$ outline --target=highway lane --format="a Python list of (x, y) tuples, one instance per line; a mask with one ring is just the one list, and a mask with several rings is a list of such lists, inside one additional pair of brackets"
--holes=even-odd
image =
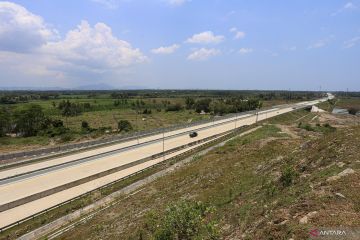
[[(2, 205), (23, 198), (32, 194), (53, 188), (76, 180), (94, 174), (119, 166), (123, 165), (148, 156), (161, 152), (163, 146), (162, 141), (155, 141), (150, 144), (131, 149), (127, 151), (101, 158), (96, 161), (87, 162), (57, 170), (48, 173), (35, 176), (1, 186), (0, 187), (1, 196), (0, 199), (0, 205)], [(294, 110), (293, 106), (269, 111), (259, 112), (259, 116), (252, 116), (240, 118), (235, 121), (214, 126), (210, 128), (206, 128), (199, 131), (199, 136), (196, 140), (207, 137), (233, 129), (236, 127), (253, 124), (257, 117), (259, 121), (268, 118)], [(40, 203), (41, 199), (51, 198), (55, 195), (61, 195), (64, 197), (57, 197), (55, 202), (62, 202), (72, 198), (77, 194), (80, 195), (87, 191), (86, 185), (92, 183), (92, 186), (101, 186), (101, 179), (105, 178), (115, 180), (110, 177), (117, 175), (115, 173), (104, 177), (54, 194), (5, 211), (0, 213), (0, 220), (6, 217), (11, 211), (14, 216), (20, 215), (13, 212), (14, 210), (29, 212), (24, 206), (31, 204)], [(194, 141), (185, 134), (166, 139), (165, 144), (165, 151)], [(36, 211), (40, 211), (45, 209), (51, 205), (56, 205), (52, 200), (47, 204), (41, 203), (44, 206), (37, 205)], [(140, 168), (154, 161), (150, 161), (135, 167)], [(75, 195), (71, 194), (68, 196), (64, 193), (71, 190)], [(127, 169), (119, 172), (124, 173)], [(214, 123), (209, 123), (210, 127)], [(227, 120), (220, 120), (224, 122)], [(188, 129), (185, 131), (192, 131)], [(0, 225), (1, 227), (6, 225)]]
[[(162, 141), (162, 134), (156, 134), (156, 135), (145, 137), (116, 144), (98, 149), (96, 149), (63, 157), (59, 157), (41, 162), (14, 168), (12, 169), (0, 170), (0, 185), (6, 184), (13, 181), (49, 172), (55, 170), (82, 163), (89, 161), (97, 160), (100, 158), (112, 155), (132, 148), (136, 148), (143, 145), (148, 144), (153, 141)], [(180, 134), (186, 134), (189, 132), (204, 128), (208, 128), (213, 126), (214, 122), (208, 122), (210, 123), (201, 124), (179, 130), (172, 131), (164, 133), (164, 137), (167, 138), (174, 137)], [(245, 113), (234, 117), (214, 121), (218, 124), (229, 121), (233, 121), (237, 118), (243, 118), (251, 115)], [(280, 108), (275, 108), (262, 111), (258, 114), (266, 113)], [(20, 176), (18, 178), (10, 179), (16, 176)]]
[[(20, 181), (11, 182), (7, 184), (0, 186), (0, 190), (1, 194), (0, 205), (8, 203), (24, 197), (72, 182), (78, 179), (84, 178), (131, 162), (135, 159), (139, 159), (149, 157), (162, 151), (163, 146), (162, 141), (156, 141), (149, 144), (140, 146), (138, 148), (128, 149), (127, 151), (101, 158), (100, 158), (95, 161), (86, 162), (72, 166), (70, 166), (46, 173), (41, 174), (24, 179)], [(257, 119), (260, 120), (290, 111), (293, 109), (291, 108), (285, 108), (283, 109), (276, 109), (272, 111), (260, 112), (258, 117), (252, 116), (238, 119), (236, 123), (237, 127), (253, 124)], [(230, 130), (235, 128), (234, 124), (235, 122), (230, 122), (222, 125), (218, 125), (198, 131), (199, 136), (196, 140), (204, 138)], [(165, 140), (165, 151), (176, 147), (180, 145), (185, 145), (195, 140), (190, 138), (186, 135), (181, 135), (171, 138)]]
[[(135, 173), (141, 170), (161, 162), (164, 160), (163, 156), (152, 160), (147, 162), (112, 174), (92, 181), (88, 182), (77, 187), (71, 188), (54, 194), (25, 204), (8, 210), (0, 213), (0, 228), (4, 227), (26, 218), (57, 205), (74, 198), (83, 194), (99, 188), (113, 182), (115, 180), (120, 179)], [(167, 155), (165, 158), (165, 160), (176, 156), (199, 146), (208, 143), (206, 142), (202, 143), (202, 144), (185, 149), (178, 152)]]
[[(162, 141), (163, 135), (161, 134), (157, 134), (152, 136), (141, 138), (138, 140), (133, 140), (110, 146), (99, 149), (92, 150), (68, 156), (56, 158), (41, 162), (5, 170), (0, 171), (0, 185), (6, 184), (17, 180), (45, 173), (74, 165), (80, 164), (85, 162), (97, 160), (101, 158), (116, 154), (121, 152), (130, 150), (132, 148), (137, 148), (156, 141)], [(175, 131), (165, 132), (163, 137), (166, 139), (172, 138), (182, 134), (183, 135), (188, 134), (189, 132), (211, 127), (215, 124), (221, 124), (228, 121), (233, 121), (237, 118), (244, 118), (250, 116), (249, 114), (244, 114), (230, 118), (218, 120), (214, 122), (207, 123), (194, 126)], [(16, 176), (22, 176), (18, 178), (13, 178)]]
[[(33, 194), (41, 192), (84, 178), (91, 176), (100, 172), (103, 172), (113, 168), (133, 162), (135, 160), (145, 158), (161, 152), (163, 149), (163, 145), (162, 141), (156, 141), (133, 149), (96, 160), (64, 168), (44, 174), (42, 174), (0, 186), (1, 197), (0, 200), (0, 205), (6, 204)], [(195, 139), (191, 139), (187, 134), (167, 139), (165, 142), (165, 151), (183, 145), (221, 133), (234, 129), (234, 122), (231, 122), (198, 131), (199, 136)], [(245, 125), (249, 125), (255, 123), (255, 116), (238, 120), (238, 127)]]

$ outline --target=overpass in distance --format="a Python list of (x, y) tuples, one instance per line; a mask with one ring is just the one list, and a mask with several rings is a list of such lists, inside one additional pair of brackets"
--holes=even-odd
[[(119, 179), (124, 178), (173, 157), (214, 140), (235, 130), (246, 125), (250, 125), (262, 120), (286, 113), (322, 102), (334, 98), (330, 93), (326, 98), (310, 101), (287, 105), (281, 105), (265, 111), (260, 111), (256, 114), (248, 113), (194, 126), (144, 137), (137, 140), (133, 140), (69, 155), (51, 158), (45, 161), (25, 165), (0, 171), (0, 230), (10, 227), (14, 224), (36, 214), (111, 183)], [(190, 138), (188, 134), (195, 130), (199, 135), (195, 138)]]

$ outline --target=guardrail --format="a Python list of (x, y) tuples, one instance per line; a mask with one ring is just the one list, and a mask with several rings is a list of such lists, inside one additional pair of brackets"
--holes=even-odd
[[(232, 130), (203, 139), (181, 146), (176, 148), (187, 148), (183, 146), (190, 147), (199, 144), (203, 142), (209, 141), (214, 138), (215, 140), (207, 143), (191, 150), (165, 160), (133, 173), (124, 177), (115, 180), (105, 185), (95, 189), (89, 191), (78, 196), (61, 203), (37, 213), (16, 222), (0, 228), (0, 233), (1, 233), (11, 228), (27, 221), (35, 218), (41, 215), (60, 207), (75, 201), (83, 197), (92, 193), (103, 189), (134, 176), (148, 170), (167, 163), (177, 158), (181, 158), (183, 155), (187, 155), (194, 151), (198, 151), (198, 148), (203, 148), (214, 143), (214, 141), (221, 141), (225, 138), (229, 137), (230, 133), (235, 133), (243, 130), (246, 127), (242, 127)], [(157, 158), (170, 153), (166, 153), (161, 153), (153, 155)], [(169, 151), (174, 149), (170, 149)]]

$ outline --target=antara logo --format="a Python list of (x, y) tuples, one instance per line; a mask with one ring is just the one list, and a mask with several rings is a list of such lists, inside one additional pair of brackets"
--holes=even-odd
[(346, 234), (347, 233), (343, 230), (322, 230), (314, 229), (309, 232), (309, 233), (312, 237), (329, 236), (345, 236)]
[(318, 237), (319, 235), (319, 230), (317, 229), (313, 229), (315, 230), (312, 230), (309, 232), (311, 236)]

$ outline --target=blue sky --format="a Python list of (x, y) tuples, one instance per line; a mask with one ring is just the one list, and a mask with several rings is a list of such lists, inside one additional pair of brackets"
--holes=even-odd
[(360, 90), (360, 0), (349, 1), (321, 0), (268, 1), (212, 0), (80, 0), (74, 1), (46, 0), (0, 2), (0, 87), (26, 86), (37, 87), (74, 87), (84, 85), (105, 84), (119, 88), (126, 86), (137, 86), (149, 88), (244, 89), (273, 89), (318, 90), (321, 85), (322, 89), (337, 90)]

